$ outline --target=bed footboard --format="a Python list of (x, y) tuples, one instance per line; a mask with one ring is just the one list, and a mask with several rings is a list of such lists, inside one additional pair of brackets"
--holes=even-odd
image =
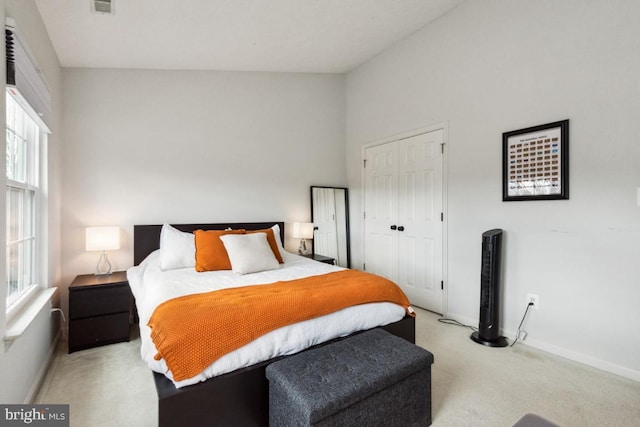
[[(191, 427), (219, 425), (250, 426), (268, 426), (268, 381), (265, 376), (265, 370), (268, 365), (282, 358), (276, 358), (210, 379), (204, 382), (178, 389), (163, 374), (153, 373), (158, 396), (159, 412), (159, 427), (191, 426)], [(399, 321), (380, 328), (415, 344), (415, 318), (408, 316)]]

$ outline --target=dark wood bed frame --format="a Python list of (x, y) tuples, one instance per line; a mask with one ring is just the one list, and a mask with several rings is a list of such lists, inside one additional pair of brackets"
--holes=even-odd
[[(216, 377), (200, 383), (178, 389), (164, 375), (153, 372), (158, 398), (158, 422), (160, 427), (237, 426), (268, 426), (268, 381), (265, 376), (266, 366), (286, 356), (269, 360)], [(159, 247), (161, 225), (134, 225), (134, 265), (138, 265), (147, 256)], [(219, 230), (228, 228), (252, 230), (270, 228), (275, 224), (279, 224), (281, 241), (284, 242), (284, 222), (262, 222), (256, 223), (201, 224), (177, 224), (172, 226), (182, 231), (191, 232), (198, 229), (211, 230)], [(415, 344), (415, 318), (408, 316), (398, 322), (380, 327)], [(325, 343), (314, 347), (329, 344)]]

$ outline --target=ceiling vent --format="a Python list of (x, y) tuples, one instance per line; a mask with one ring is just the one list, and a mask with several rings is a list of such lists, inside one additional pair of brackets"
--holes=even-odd
[(91, 6), (91, 11), (95, 13), (104, 14), (115, 14), (115, 0), (90, 0)]

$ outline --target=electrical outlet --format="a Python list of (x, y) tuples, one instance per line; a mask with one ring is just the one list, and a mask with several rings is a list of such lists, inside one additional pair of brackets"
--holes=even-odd
[(529, 294), (531, 293), (527, 294), (527, 304), (532, 303), (533, 303), (533, 308), (537, 310), (539, 310), (539, 296), (535, 294)]

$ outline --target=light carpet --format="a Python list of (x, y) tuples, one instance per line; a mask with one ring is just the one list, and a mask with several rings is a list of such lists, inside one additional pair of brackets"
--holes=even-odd
[[(490, 348), (475, 343), (469, 339), (470, 329), (438, 322), (438, 315), (417, 308), (416, 343), (433, 353), (435, 360), (432, 370), (433, 427), (491, 427), (512, 426), (526, 413), (533, 413), (565, 427), (605, 426), (628, 427), (640, 425), (640, 383), (623, 378), (533, 349), (521, 343), (505, 348)], [(139, 357), (139, 337), (127, 342), (67, 354), (67, 342), (62, 342), (55, 355), (35, 403), (70, 403), (71, 427), (125, 426), (140, 427), (157, 426), (157, 400), (151, 372)]]

